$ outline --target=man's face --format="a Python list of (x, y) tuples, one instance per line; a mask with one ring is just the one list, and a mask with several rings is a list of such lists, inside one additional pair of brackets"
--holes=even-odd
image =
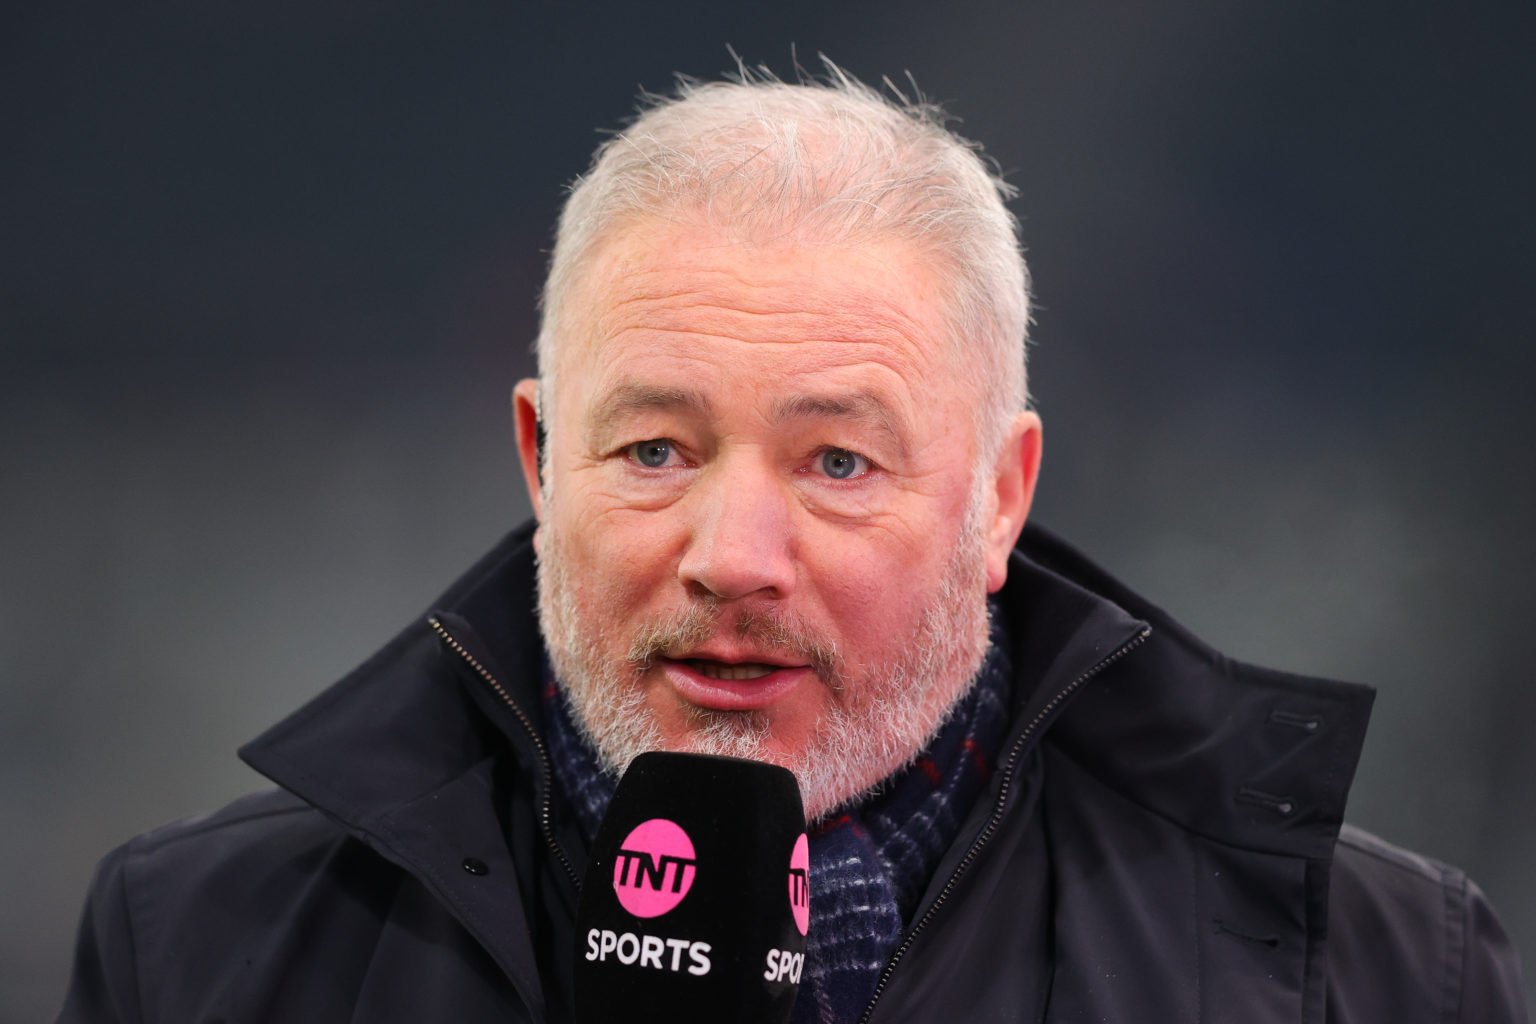
[(781, 764), (797, 772), (810, 819), (860, 794), (916, 755), (976, 673), (987, 646), (986, 592), (1002, 584), (999, 563), (1023, 519), (999, 533), (994, 467), (977, 475), (972, 403), (946, 339), (938, 281), (906, 244), (741, 246), (701, 230), (646, 222), (622, 229), (604, 243), (573, 293), (555, 384), (546, 493), (539, 505), (540, 615), (556, 673), (604, 761), (618, 770), (642, 750), (661, 749), (733, 754)]

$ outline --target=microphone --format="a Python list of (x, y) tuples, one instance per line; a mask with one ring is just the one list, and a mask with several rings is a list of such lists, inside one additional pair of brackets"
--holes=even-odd
[(661, 1020), (669, 1024), (781, 1024), (788, 1022), (804, 965), (805, 936), (809, 925), (809, 857), (800, 792), (791, 771), (761, 762), (708, 755), (650, 752), (636, 757), (620, 781), (599, 828), (585, 876), (577, 917), (577, 948), (574, 977), (577, 1024), (631, 1024)]

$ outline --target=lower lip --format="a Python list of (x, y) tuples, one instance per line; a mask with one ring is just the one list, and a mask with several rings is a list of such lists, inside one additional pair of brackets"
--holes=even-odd
[(685, 662), (661, 658), (659, 664), (672, 688), (684, 700), (699, 707), (727, 711), (748, 711), (765, 709), (781, 700), (814, 673), (809, 667), (778, 668), (759, 678), (738, 680), (715, 679), (700, 673)]

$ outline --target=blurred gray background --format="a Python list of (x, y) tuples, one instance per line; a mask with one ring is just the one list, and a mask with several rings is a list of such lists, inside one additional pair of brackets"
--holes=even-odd
[(232, 750), (372, 652), (526, 511), (511, 447), (508, 388), (528, 370), (535, 295), (561, 189), (640, 88), (665, 89), (675, 69), (708, 76), (732, 66), (725, 45), (785, 72), (822, 49), (865, 79), (911, 74), (983, 141), (1015, 182), (1040, 303), (1032, 379), (1048, 432), (1038, 516), (1232, 655), (1381, 688), (1351, 812), (1358, 824), (1472, 871), (1530, 957), (1536, 956), (1536, 693), (1528, 660), (1533, 542), (1531, 301), (1536, 265), (1536, 6), (1176, 2), (1155, 4), (977, 3), (587, 5), (319, 3), (11, 5), (0, 24), (0, 688), (0, 1020), (44, 1020), (60, 999), (80, 903), (96, 858), (129, 835), (260, 786)]

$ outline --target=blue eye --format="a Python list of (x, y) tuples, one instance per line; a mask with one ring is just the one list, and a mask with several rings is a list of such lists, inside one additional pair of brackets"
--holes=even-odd
[(673, 447), (671, 442), (665, 439), (653, 439), (629, 445), (627, 455), (634, 461), (649, 468), (661, 468), (667, 463), (673, 454)]
[(819, 457), (821, 469), (828, 477), (841, 480), (861, 476), (869, 470), (868, 460), (863, 456), (845, 449), (831, 448), (822, 452)]

